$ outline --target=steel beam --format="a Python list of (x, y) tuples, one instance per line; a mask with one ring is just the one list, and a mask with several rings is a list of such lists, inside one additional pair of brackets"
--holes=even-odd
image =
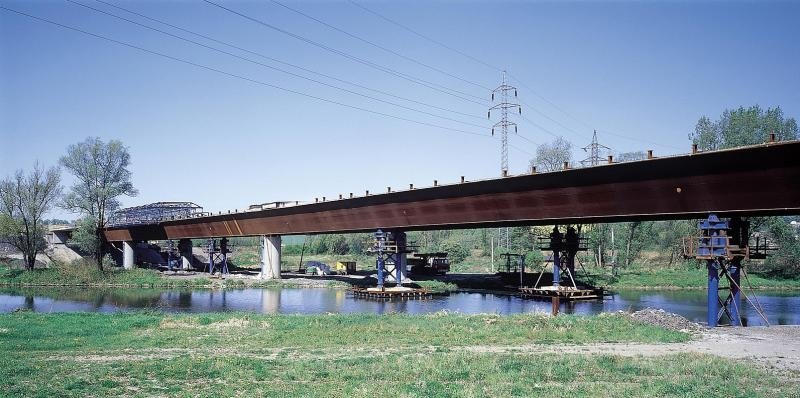
[(150, 225), (109, 228), (104, 232), (108, 241), (143, 240), (373, 231), (379, 228), (409, 230), (467, 228), (520, 225), (542, 225), (622, 221), (701, 218), (713, 212), (722, 217), (741, 215), (800, 214), (800, 142), (789, 142), (576, 169), (446, 185), (346, 199), (264, 210), (176, 220)]

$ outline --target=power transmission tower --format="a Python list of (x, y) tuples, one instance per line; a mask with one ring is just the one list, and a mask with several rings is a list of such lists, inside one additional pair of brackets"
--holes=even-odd
[(581, 148), (586, 152), (590, 153), (589, 157), (585, 159), (580, 162), (583, 166), (598, 166), (601, 160), (600, 154), (600, 150), (603, 149), (610, 150), (611, 148), (598, 143), (596, 129), (593, 134), (592, 142), (588, 146)]
[[(493, 137), (496, 129), (500, 129), (501, 139), (501, 176), (508, 176), (508, 134), (509, 128), (513, 126), (515, 134), (518, 132), (517, 124), (508, 120), (508, 110), (516, 108), (521, 115), (521, 105), (509, 102), (510, 93), (513, 91), (515, 99), (517, 96), (517, 89), (507, 83), (506, 71), (504, 69), (501, 76), (501, 84), (491, 92), (491, 98), (492, 104), (487, 113), (487, 117), (491, 120), (491, 111), (500, 109), (500, 120), (492, 126), (492, 135)], [(498, 228), (499, 236), (499, 246), (505, 246), (507, 252), (510, 246), (509, 231), (509, 227)]]
[(508, 120), (508, 109), (517, 109), (521, 115), (521, 107), (518, 103), (509, 103), (509, 94), (513, 91), (515, 99), (517, 96), (517, 88), (507, 84), (506, 71), (502, 71), (501, 84), (491, 92), (492, 104), (486, 116), (491, 120), (491, 111), (500, 109), (500, 120), (492, 126), (492, 135), (493, 137), (496, 129), (500, 129), (501, 139), (501, 175), (506, 176), (508, 172), (508, 128), (513, 126), (515, 134), (517, 131), (517, 124)]

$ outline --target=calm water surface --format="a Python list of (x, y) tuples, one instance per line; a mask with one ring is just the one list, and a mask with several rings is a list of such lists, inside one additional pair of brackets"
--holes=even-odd
[[(223, 290), (201, 290), (186, 291), (149, 289), (74, 289), (0, 288), (0, 312), (9, 312), (19, 309), (28, 309), (38, 312), (109, 312), (154, 309), (167, 312), (203, 313), (208, 312), (241, 311), (264, 313), (407, 313), (416, 314), (443, 311), (466, 313), (493, 313), (508, 314), (550, 312), (551, 302), (523, 299), (510, 295), (462, 292), (421, 300), (381, 302), (355, 298), (344, 290), (319, 288), (315, 289), (280, 288)], [(622, 310), (635, 310), (651, 307), (679, 314), (697, 322), (705, 322), (706, 293), (702, 290), (682, 291), (663, 290), (644, 291), (620, 291), (611, 298), (600, 301), (562, 303), (561, 311), (578, 314), (592, 314)], [(800, 292), (758, 291), (756, 295), (772, 324), (800, 324)], [(750, 325), (760, 325), (764, 323), (751, 306), (744, 300), (742, 314)]]

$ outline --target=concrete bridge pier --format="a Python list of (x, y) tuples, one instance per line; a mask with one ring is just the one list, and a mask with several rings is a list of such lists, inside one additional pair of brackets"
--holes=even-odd
[(192, 244), (190, 239), (180, 239), (178, 246), (179, 251), (181, 260), (181, 270), (189, 270), (192, 264), (192, 257), (193, 259), (192, 250)]
[(134, 268), (135, 264), (134, 245), (137, 244), (133, 241), (122, 241), (123, 251), (123, 259), (122, 264), (124, 269), (130, 269)]
[(273, 236), (265, 236), (261, 236), (261, 272), (259, 276), (262, 279), (280, 279), (281, 277), (280, 273), (281, 249), (281, 236), (277, 235)]

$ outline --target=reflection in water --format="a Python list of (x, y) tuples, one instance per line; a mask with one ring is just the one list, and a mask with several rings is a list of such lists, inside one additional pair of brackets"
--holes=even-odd
[[(550, 313), (550, 301), (537, 301), (499, 294), (464, 292), (435, 297), (428, 300), (375, 301), (354, 298), (347, 291), (338, 289), (313, 289), (281, 288), (222, 290), (196, 290), (192, 291), (141, 289), (87, 289), (65, 288), (54, 289), (26, 288), (1, 288), (0, 293), (0, 312), (9, 312), (18, 309), (26, 309), (39, 312), (108, 312), (144, 309), (155, 309), (167, 312), (189, 312), (194, 313), (232, 311), (247, 311), (270, 314), (283, 313), (409, 313), (413, 314), (443, 311), (466, 313), (494, 313), (505, 314), (528, 313)], [(583, 314), (620, 311), (632, 311), (649, 307), (662, 309), (682, 315), (695, 322), (705, 322), (706, 294), (703, 290), (653, 290), (649, 291), (620, 291), (611, 298), (602, 301), (562, 302), (561, 312)], [(800, 324), (800, 294), (796, 292), (774, 292), (760, 291), (756, 294), (773, 324)], [(746, 324), (761, 325), (762, 321), (755, 310), (744, 299), (741, 313)]]

